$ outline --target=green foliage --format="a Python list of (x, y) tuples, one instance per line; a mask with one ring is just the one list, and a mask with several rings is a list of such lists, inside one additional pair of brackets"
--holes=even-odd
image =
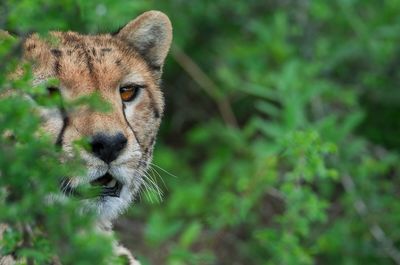
[[(138, 236), (127, 234), (127, 227), (119, 226), (121, 239), (140, 256), (143, 264), (287, 264), (398, 264), (396, 257), (400, 243), (398, 192), (399, 184), (399, 131), (400, 77), (397, 70), (399, 64), (400, 6), (397, 0), (378, 1), (346, 0), (328, 1), (177, 1), (96, 1), (7, 0), (0, 5), (0, 26), (18, 34), (34, 30), (45, 34), (49, 29), (76, 30), (89, 33), (114, 30), (145, 10), (158, 9), (169, 15), (174, 26), (174, 48), (165, 68), (163, 88), (165, 93), (167, 110), (155, 152), (154, 163), (149, 173), (165, 192), (163, 200), (158, 202), (158, 190), (146, 191), (124, 219), (134, 227)], [(56, 189), (56, 178), (80, 166), (58, 163), (59, 150), (49, 149), (48, 139), (34, 137), (31, 132), (37, 130), (38, 120), (32, 117), (33, 107), (21, 97), (9, 97), (0, 101), (0, 136), (6, 130), (14, 131), (17, 140), (1, 139), (0, 186), (26, 195), (9, 200), (4, 188), (0, 192), (0, 220), (18, 224), (5, 235), (3, 253), (8, 253), (18, 247), (20, 256), (35, 258), (40, 265), (57, 253), (64, 253), (66, 264), (101, 264), (108, 247), (91, 229), (92, 217), (76, 215), (76, 200), (43, 207), (33, 207)], [(0, 43), (1, 68), (0, 83), (3, 88), (13, 86), (39, 95), (44, 91), (30, 91), (29, 74), (11, 84), (6, 76), (15, 66), (15, 60), (4, 60), (17, 44), (17, 40), (10, 38)], [(24, 236), (24, 224), (34, 224), (29, 246), (18, 246)], [(44, 97), (41, 104), (57, 104), (57, 100)], [(233, 109), (235, 123), (224, 115)], [(384, 232), (376, 236), (377, 229)]]
[[(60, 164), (61, 154), (59, 148), (55, 147), (49, 137), (40, 130), (40, 123), (36, 104), (49, 107), (60, 107), (61, 102), (59, 97), (49, 98), (43, 86), (32, 88), (31, 74), (29, 70), (29, 65), (24, 66), (25, 74), (17, 80), (7, 78), (15, 69), (15, 62), (19, 55), (16, 49), (20, 44), (16, 39), (0, 38), (1, 56), (1, 62), (10, 55), (14, 55), (9, 64), (3, 66), (0, 78), (0, 95), (9, 94), (0, 98), (0, 146), (1, 150), (0, 161), (0, 225), (8, 225), (0, 244), (0, 257), (13, 254), (24, 264), (50, 264), (57, 256), (65, 264), (117, 264), (112, 252), (112, 242), (110, 237), (99, 233), (95, 230), (93, 213), (82, 213), (78, 199), (60, 199), (55, 194), (59, 193), (59, 184), (63, 176), (84, 174), (85, 170), (78, 160), (70, 160)], [(84, 104), (93, 107), (105, 105), (96, 97), (80, 98), (77, 102), (65, 103), (65, 108), (72, 108)], [(75, 146), (77, 151), (81, 148), (82, 143), (78, 141)], [(36, 99), (34, 104), (27, 94)], [(14, 88), (10, 94), (10, 87)]]

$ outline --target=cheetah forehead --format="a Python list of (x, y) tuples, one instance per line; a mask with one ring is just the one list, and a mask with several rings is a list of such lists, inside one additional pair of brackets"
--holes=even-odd
[(25, 58), (34, 62), (35, 67), (34, 70), (36, 83), (40, 82), (51, 77), (57, 77), (67, 88), (74, 90), (77, 86), (81, 90), (86, 87), (100, 89), (108, 87), (115, 87), (117, 83), (130, 77), (134, 77), (134, 81), (142, 83), (156, 81), (148, 63), (135, 48), (110, 35), (82, 35), (72, 32), (51, 32), (47, 40), (40, 39), (37, 35), (34, 35), (27, 40), (25, 44)]
[[(112, 87), (128, 75), (138, 77), (150, 87), (157, 87), (160, 79), (163, 65), (172, 41), (172, 27), (169, 18), (160, 11), (150, 11), (144, 13), (130, 22), (115, 34), (91, 35), (84, 35), (74, 32), (50, 32), (46, 38), (40, 38), (36, 33), (28, 38), (24, 46), (24, 58), (34, 62), (34, 74), (36, 78), (44, 79), (48, 77), (57, 77), (67, 87), (71, 90), (84, 90), (90, 88), (103, 89), (107, 87)], [(80, 89), (75, 89), (76, 85)]]

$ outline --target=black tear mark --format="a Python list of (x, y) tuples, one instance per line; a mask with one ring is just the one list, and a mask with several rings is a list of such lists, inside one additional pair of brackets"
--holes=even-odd
[(148, 146), (146, 148), (144, 152), (145, 154), (149, 154), (150, 155), (151, 153), (156, 139), (155, 136), (153, 136), (150, 141)]
[(126, 116), (126, 113), (125, 112), (126, 106), (123, 104), (122, 110), (125, 121), (126, 122), (128, 126), (131, 130), (132, 131), (141, 150), (144, 150), (143, 146), (140, 141), (138, 137), (137, 138), (137, 133), (133, 128), (129, 122)]
[(95, 56), (95, 58), (97, 53), (95, 48), (93, 46), (92, 51), (93, 56)]
[(162, 66), (160, 65), (150, 64), (150, 63), (148, 64), (150, 69), (153, 71), (160, 72), (162, 68)]
[(153, 111), (154, 118), (159, 119), (161, 117), (160, 110), (157, 108), (156, 103), (154, 97), (152, 93), (149, 89), (145, 90), (147, 91), (151, 101), (151, 103), (150, 101), (151, 107)]
[(61, 147), (63, 143), (63, 139), (65, 131), (69, 123), (69, 119), (65, 110), (62, 106), (59, 111), (60, 111), (63, 121), (63, 125), (61, 130), (58, 136), (56, 141), (56, 145)]

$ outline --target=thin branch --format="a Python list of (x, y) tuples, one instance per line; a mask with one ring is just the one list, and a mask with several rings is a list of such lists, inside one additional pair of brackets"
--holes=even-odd
[(185, 71), (198, 85), (201, 88), (214, 100), (225, 123), (235, 128), (238, 128), (238, 123), (228, 99), (219, 93), (219, 88), (209, 76), (202, 70), (198, 64), (183, 51), (175, 45), (173, 45), (171, 51), (172, 56), (175, 60)]
[[(385, 234), (384, 230), (380, 227), (378, 223), (374, 222), (370, 222), (366, 221), (369, 227), (369, 231), (376, 241), (380, 244), (382, 248), (389, 257), (398, 265), (400, 265), (400, 252), (395, 246), (392, 240)], [(356, 191), (355, 185), (353, 180), (348, 174), (342, 177), (341, 181), (344, 188), (347, 193), (352, 194), (355, 198), (353, 205), (358, 215), (364, 220), (368, 220), (369, 213), (368, 208), (366, 204), (361, 197), (357, 196)]]
[[(34, 237), (32, 229), (29, 224), (25, 224), (23, 228), (23, 242), (22, 247), (25, 248), (29, 249), (32, 248), (32, 241)], [(27, 260), (27, 265), (34, 265), (34, 262), (32, 257), (28, 257)]]

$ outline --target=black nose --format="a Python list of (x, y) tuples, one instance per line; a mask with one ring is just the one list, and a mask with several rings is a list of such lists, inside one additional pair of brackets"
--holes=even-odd
[(125, 147), (127, 143), (127, 139), (122, 133), (118, 133), (112, 136), (101, 133), (98, 133), (93, 136), (90, 143), (92, 150), (93, 154), (102, 160), (107, 163), (114, 161)]

